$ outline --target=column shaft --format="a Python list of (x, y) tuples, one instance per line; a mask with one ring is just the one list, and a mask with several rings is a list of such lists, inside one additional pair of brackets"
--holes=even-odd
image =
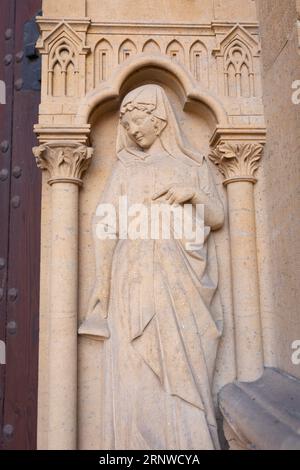
[(263, 354), (261, 333), (259, 287), (257, 258), (256, 235), (253, 183), (248, 181), (233, 182), (227, 184), (229, 215), (233, 293), (236, 345), (237, 369), (238, 381), (250, 381), (255, 380), (263, 373)]
[(77, 413), (77, 307), (78, 285), (78, 185), (71, 182), (58, 182), (52, 185), (52, 236), (51, 271), (50, 300), (49, 371), (49, 411), (48, 434), (48, 449), (76, 449)]

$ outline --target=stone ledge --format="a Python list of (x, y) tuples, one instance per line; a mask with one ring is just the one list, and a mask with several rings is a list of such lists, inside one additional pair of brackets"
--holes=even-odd
[(227, 426), (231, 434), (231, 439), (226, 432), (229, 442), (234, 441), (239, 448), (267, 450), (300, 450), (300, 380), (288, 375), (281, 371), (267, 368), (260, 379), (251, 383), (245, 383), (237, 382), (226, 385), (219, 393), (219, 405)]

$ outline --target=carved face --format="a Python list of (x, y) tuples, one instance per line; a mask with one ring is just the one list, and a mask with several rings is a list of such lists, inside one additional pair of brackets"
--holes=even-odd
[(150, 148), (158, 136), (159, 132), (158, 126), (155, 119), (150, 114), (142, 110), (134, 109), (131, 111), (127, 111), (122, 117), (121, 122), (131, 140), (144, 150)]

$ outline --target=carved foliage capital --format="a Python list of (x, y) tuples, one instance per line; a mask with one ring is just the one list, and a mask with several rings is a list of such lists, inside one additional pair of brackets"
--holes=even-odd
[(259, 163), (262, 157), (263, 149), (263, 145), (259, 143), (253, 142), (249, 143), (223, 142), (221, 141), (211, 152), (209, 156), (210, 160), (216, 165), (217, 165), (220, 171), (225, 178), (224, 184), (234, 181), (247, 181), (256, 182), (255, 174), (259, 166)]
[(52, 184), (56, 182), (71, 182), (81, 184), (82, 182), (82, 177), (89, 165), (93, 153), (93, 149), (80, 143), (60, 142), (58, 143), (47, 143), (33, 148), (33, 152), (38, 167), (43, 170), (48, 170), (50, 175), (49, 184)]

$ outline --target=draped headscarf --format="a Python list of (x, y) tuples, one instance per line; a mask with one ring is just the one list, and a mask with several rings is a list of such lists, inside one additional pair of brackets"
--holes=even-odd
[[(120, 111), (120, 120), (125, 112), (135, 109), (141, 109), (162, 121), (166, 124), (159, 136), (162, 146), (167, 153), (173, 158), (182, 162), (190, 166), (200, 166), (203, 160), (203, 156), (187, 148), (184, 143), (174, 112), (163, 88), (158, 85), (151, 84), (139, 87), (128, 93), (123, 100)], [(141, 154), (148, 153), (142, 151), (137, 148), (128, 136), (126, 131), (120, 122), (118, 127), (117, 144), (116, 148), (118, 157), (121, 161), (127, 153), (141, 158)]]

